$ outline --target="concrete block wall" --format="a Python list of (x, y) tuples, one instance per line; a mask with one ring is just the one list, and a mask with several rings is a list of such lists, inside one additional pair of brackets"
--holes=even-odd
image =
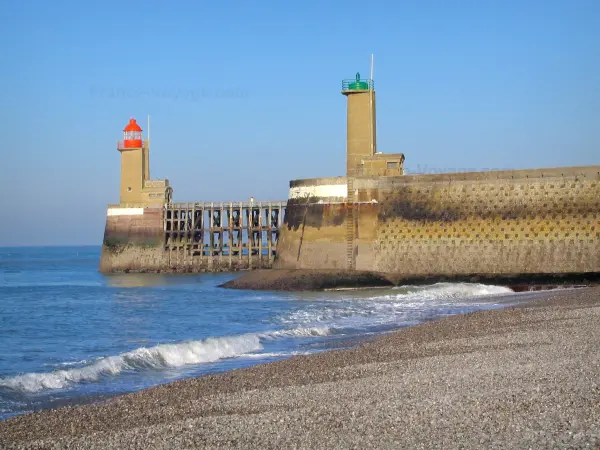
[(375, 246), (377, 271), (406, 275), (517, 274), (563, 274), (600, 272), (600, 168), (576, 168), (532, 171), (520, 171), (464, 177), (458, 176), (453, 179), (408, 177), (403, 180), (389, 180), (380, 187), (377, 198), (379, 209)]
[[(304, 202), (290, 198), (286, 220), (281, 235), (276, 267), (324, 269), (348, 267), (345, 247), (348, 225), (354, 229), (353, 253), (356, 270), (370, 270), (403, 276), (421, 276), (563, 274), (600, 273), (600, 166), (432, 175), (416, 175), (392, 177), (353, 177), (351, 183), (354, 195), (353, 214), (348, 214), (349, 205), (340, 198), (330, 201), (325, 197), (316, 196)], [(297, 180), (291, 183), (296, 186), (304, 183), (318, 185), (317, 180)]]

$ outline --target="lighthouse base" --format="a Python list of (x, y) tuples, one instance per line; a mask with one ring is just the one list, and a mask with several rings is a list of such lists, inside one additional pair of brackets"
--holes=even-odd
[(117, 272), (154, 272), (163, 271), (168, 264), (163, 247), (164, 236), (163, 227), (163, 208), (134, 208), (108, 207), (106, 224), (100, 264), (100, 271), (104, 273)]

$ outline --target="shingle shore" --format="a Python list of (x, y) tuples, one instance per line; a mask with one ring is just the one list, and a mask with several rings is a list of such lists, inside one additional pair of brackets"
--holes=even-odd
[(115, 398), (101, 404), (65, 408), (12, 418), (0, 423), (0, 448), (186, 448), (215, 447), (304, 448), (598, 448), (600, 440), (600, 287), (547, 294), (544, 298), (521, 307), (456, 316), (395, 332), (349, 350), (331, 351), (168, 384)]

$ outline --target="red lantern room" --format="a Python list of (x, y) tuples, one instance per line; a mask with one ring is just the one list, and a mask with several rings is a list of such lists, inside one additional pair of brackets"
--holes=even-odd
[(123, 148), (142, 148), (142, 130), (134, 118), (131, 118), (128, 125), (124, 129), (124, 135)]

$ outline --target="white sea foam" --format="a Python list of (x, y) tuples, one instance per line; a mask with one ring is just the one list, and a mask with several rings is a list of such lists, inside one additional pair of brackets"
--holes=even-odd
[[(263, 349), (261, 341), (285, 338), (319, 336), (325, 336), (331, 332), (326, 328), (299, 328), (290, 330), (280, 330), (262, 333), (257, 333), (235, 336), (219, 337), (173, 344), (161, 344), (154, 347), (141, 347), (119, 355), (100, 358), (86, 366), (45, 373), (31, 373), (0, 379), (0, 385), (17, 391), (34, 393), (46, 390), (66, 388), (74, 384), (98, 381), (101, 377), (116, 376), (123, 372), (136, 371), (147, 369), (156, 370), (193, 365), (217, 361), (221, 359), (242, 356), (248, 356)], [(255, 356), (260, 357), (261, 353)]]
[(510, 288), (502, 286), (478, 284), (474, 283), (436, 283), (436, 284), (424, 286), (404, 286), (396, 288), (393, 290), (406, 291), (398, 295), (402, 298), (443, 299), (454, 298), (469, 298), (514, 293)]
[(264, 333), (259, 334), (260, 337), (264, 339), (273, 339), (289, 337), (311, 337), (326, 336), (332, 333), (330, 327), (304, 327), (302, 328), (298, 328), (287, 330), (280, 330)]
[(299, 351), (293, 351), (291, 352), (276, 352), (252, 353), (246, 354), (241, 356), (241, 358), (256, 359), (263, 359), (277, 357), (297, 356), (302, 355), (308, 355), (314, 352), (303, 351), (305, 352)]
[(404, 286), (385, 290), (377, 293), (360, 291), (338, 293), (338, 295), (321, 297), (310, 305), (280, 316), (278, 320), (289, 327), (317, 326), (343, 328), (354, 327), (364, 329), (381, 325), (406, 325), (418, 323), (426, 316), (432, 314), (443, 315), (496, 305), (498, 301), (497, 297), (514, 293), (511, 289), (500, 286), (466, 283), (438, 283), (433, 285), (419, 286)]

